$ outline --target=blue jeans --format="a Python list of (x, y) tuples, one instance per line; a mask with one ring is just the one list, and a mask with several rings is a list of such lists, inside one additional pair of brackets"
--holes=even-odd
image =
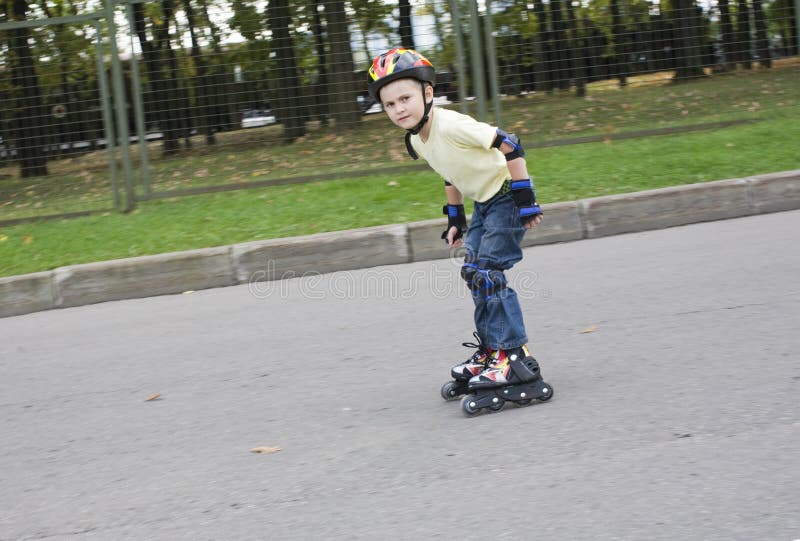
[[(493, 269), (490, 275), (494, 283), (504, 282), (505, 278), (502, 272), (509, 269), (523, 258), (520, 245), (526, 230), (520, 221), (518, 210), (510, 194), (496, 196), (484, 203), (475, 202), (471, 222), (465, 238), (466, 257), (465, 263), (477, 264), (478, 268)], [(475, 307), (474, 316), (476, 329), (483, 343), (493, 349), (510, 349), (520, 347), (528, 342), (520, 305), (516, 292), (509, 286), (486, 295), (486, 291), (473, 291), (472, 295)]]

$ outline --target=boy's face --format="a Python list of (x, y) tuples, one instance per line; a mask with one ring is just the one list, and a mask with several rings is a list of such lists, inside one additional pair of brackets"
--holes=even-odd
[(421, 120), (424, 114), (425, 100), (432, 100), (432, 88), (427, 84), (424, 98), (420, 82), (416, 79), (406, 78), (390, 82), (381, 89), (380, 96), (383, 107), (392, 122), (399, 127), (409, 130), (414, 128)]

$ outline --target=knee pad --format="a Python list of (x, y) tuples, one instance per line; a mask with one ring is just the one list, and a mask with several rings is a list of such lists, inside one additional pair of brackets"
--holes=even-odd
[(484, 294), (488, 298), (503, 289), (507, 288), (507, 281), (503, 269), (493, 268), (477, 268), (472, 280), (472, 290)]
[(461, 269), (461, 277), (467, 284), (470, 289), (474, 289), (474, 278), (478, 270), (478, 265), (475, 263), (465, 262)]

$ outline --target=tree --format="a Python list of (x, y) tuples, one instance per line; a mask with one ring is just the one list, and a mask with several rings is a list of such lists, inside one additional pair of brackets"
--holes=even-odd
[[(145, 109), (149, 114), (150, 121), (158, 124), (163, 133), (162, 150), (164, 155), (174, 154), (179, 150), (180, 120), (178, 108), (177, 67), (169, 36), (169, 26), (172, 15), (172, 0), (162, 0), (161, 5), (150, 5), (149, 8), (154, 10), (149, 18), (145, 18), (145, 7), (140, 3), (133, 3), (134, 21), (134, 29), (140, 44), (147, 74), (147, 89), (144, 93)], [(162, 52), (167, 52), (167, 63), (166, 70)], [(153, 38), (148, 37), (148, 27), (152, 30)]]
[(737, 40), (737, 62), (741, 64), (746, 69), (751, 69), (752, 65), (751, 46), (751, 36), (750, 13), (750, 9), (746, 0), (738, 0), (737, 11), (737, 28), (736, 32)]
[(551, 68), (552, 72), (551, 78), (554, 82), (553, 86), (561, 90), (568, 89), (570, 85), (571, 71), (570, 46), (566, 35), (567, 23), (564, 17), (562, 0), (550, 0), (550, 12), (553, 30), (551, 34), (552, 38), (551, 46), (552, 56)]
[(354, 68), (352, 56), (351, 39), (345, 9), (344, 0), (325, 0), (325, 12), (327, 23), (329, 50), (329, 64), (328, 79), (329, 101), (331, 116), (335, 123), (337, 129), (350, 129), (360, 122), (361, 117), (357, 102), (358, 84), (354, 84)]
[(759, 59), (759, 63), (764, 67), (771, 68), (772, 64), (769, 44), (767, 36), (766, 17), (763, 9), (761, 0), (753, 0), (753, 5), (754, 21), (756, 29), (756, 51)]
[(354, 10), (353, 19), (360, 32), (362, 40), (362, 44), (366, 58), (371, 59), (376, 55), (369, 49), (369, 37), (376, 34), (389, 38), (391, 32), (391, 28), (387, 21), (391, 14), (392, 9), (391, 5), (381, 0), (351, 0), (350, 4)]
[(210, 88), (210, 79), (208, 75), (208, 67), (199, 45), (197, 34), (197, 21), (191, 0), (183, 0), (185, 13), (189, 29), (191, 44), (191, 50), (190, 54), (196, 75), (195, 96), (199, 116), (195, 117), (200, 119), (200, 129), (205, 133), (207, 146), (216, 144), (214, 115), (210, 106), (209, 92)]
[(267, 19), (269, 28), (272, 34), (271, 48), (276, 58), (277, 67), (276, 74), (276, 83), (277, 87), (274, 93), (273, 109), (277, 117), (283, 125), (284, 142), (289, 144), (305, 134), (305, 122), (307, 114), (305, 109), (302, 105), (293, 41), (290, 33), (291, 19), (288, 0), (270, 0), (267, 9)]
[(676, 72), (673, 80), (678, 81), (704, 76), (703, 66), (702, 39), (701, 30), (704, 26), (702, 21), (700, 8), (691, 0), (673, 0), (673, 7), (672, 14), (675, 33), (676, 57)]
[(570, 36), (570, 43), (569, 48), (571, 52), (571, 57), (573, 77), (577, 96), (582, 97), (586, 97), (586, 78), (585, 59), (588, 53), (581, 31), (578, 24), (574, 6), (571, 1), (567, 1), (568, 19), (568, 24)]
[(406, 48), (415, 49), (411, 19), (412, 12), (412, 8), (409, 0), (399, 0), (399, 33), (401, 40), (401, 45)]
[(724, 57), (723, 67), (726, 71), (736, 64), (731, 63), (736, 59), (736, 50), (734, 28), (731, 20), (729, 0), (719, 0), (718, 6), (720, 17), (720, 29), (722, 36), (722, 46)]
[[(47, 162), (44, 146), (44, 131), (43, 122), (44, 116), (42, 93), (31, 48), (32, 37), (29, 28), (19, 28), (8, 31), (8, 42), (11, 71), (11, 84), (13, 88), (14, 110), (11, 126), (11, 133), (15, 134), (14, 141), (20, 166), (20, 176), (24, 178), (48, 175)], [(3, 4), (7, 20), (13, 21), (23, 21), (27, 19), (28, 5), (27, 0), (6, 0)]]
[(312, 86), (312, 94), (314, 109), (317, 117), (321, 119), (323, 125), (327, 126), (329, 113), (327, 56), (323, 31), (322, 19), (319, 12), (324, 9), (323, 0), (313, 0), (313, 16), (312, 29), (314, 37), (315, 48), (318, 64), (318, 71), (315, 83)]
[(800, 49), (798, 49), (798, 21), (797, 14), (794, 8), (794, 0), (775, 0), (768, 4), (766, 11), (766, 17), (768, 22), (768, 26), (774, 33), (781, 36), (781, 42), (782, 54), (786, 56), (796, 55), (800, 54)]
[(610, 0), (610, 6), (612, 18), (612, 31), (614, 43), (614, 51), (612, 55), (612, 62), (614, 74), (618, 77), (620, 86), (624, 88), (627, 84), (628, 69), (627, 66), (627, 36), (625, 28), (622, 21), (622, 15), (620, 11), (619, 0)]

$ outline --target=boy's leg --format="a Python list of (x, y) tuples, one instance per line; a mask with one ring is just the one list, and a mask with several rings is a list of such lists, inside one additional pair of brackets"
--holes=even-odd
[(513, 289), (507, 286), (505, 272), (522, 259), (521, 241), (526, 230), (520, 222), (517, 209), (511, 196), (506, 195), (497, 198), (485, 207), (481, 222), (482, 232), (479, 246), (476, 252), (479, 276), (484, 282), (484, 287), (478, 291), (475, 297), (476, 311), (476, 325), (478, 321), (478, 307), (480, 306), (480, 326), (478, 331), (491, 349), (511, 349), (521, 347), (528, 342), (522, 313), (517, 294)]
[[(467, 281), (467, 286), (471, 288), (472, 282), (478, 266), (478, 255), (484, 233), (483, 204), (475, 202), (474, 208), (468, 231), (467, 231), (464, 244), (466, 251), (464, 265), (462, 268), (462, 278)], [(488, 344), (488, 337), (485, 332), (487, 313), (487, 309), (485, 296), (477, 294), (474, 290), (471, 293), (474, 305), (474, 317), (475, 327), (483, 344)]]

